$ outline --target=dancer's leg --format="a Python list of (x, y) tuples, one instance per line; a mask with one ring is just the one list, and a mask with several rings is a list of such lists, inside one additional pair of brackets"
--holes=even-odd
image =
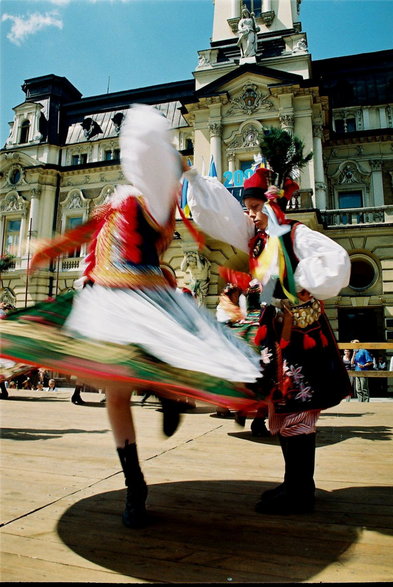
[(139, 462), (136, 443), (136, 438), (130, 402), (132, 390), (127, 389), (123, 384), (119, 384), (106, 389), (106, 405), (108, 416), (117, 450), (124, 474), (127, 488), (127, 495), (125, 507), (122, 518), (125, 526), (132, 528), (144, 527), (147, 523), (147, 514), (145, 504), (148, 492), (148, 489)]

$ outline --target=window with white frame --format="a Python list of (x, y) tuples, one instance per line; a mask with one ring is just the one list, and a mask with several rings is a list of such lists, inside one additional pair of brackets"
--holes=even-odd
[(71, 160), (71, 164), (74, 165), (79, 165), (86, 164), (87, 162), (87, 155), (86, 153), (83, 153), (79, 154), (73, 154)]
[(347, 133), (354, 132), (357, 130), (356, 125), (356, 121), (355, 117), (350, 117), (346, 118), (340, 118), (335, 120), (335, 131), (338, 133), (342, 134)]
[[(69, 216), (66, 218), (65, 231), (67, 232), (80, 226), (84, 221), (82, 214), (77, 216)], [(78, 247), (68, 254), (68, 258), (79, 258), (81, 255), (81, 247)]]
[(2, 253), (8, 253), (14, 256), (18, 256), (20, 239), (21, 222), (21, 218), (4, 218), (4, 235), (3, 242)]
[(29, 140), (30, 123), (29, 120), (24, 120), (21, 125), (20, 136), (19, 144), (27, 143)]
[(104, 160), (108, 161), (109, 160), (119, 160), (120, 158), (120, 149), (106, 149), (104, 153)]

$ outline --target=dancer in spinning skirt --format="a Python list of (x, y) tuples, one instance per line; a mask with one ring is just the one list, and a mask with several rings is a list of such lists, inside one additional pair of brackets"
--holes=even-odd
[(259, 356), (246, 343), (237, 339), (206, 310), (198, 308), (193, 299), (178, 294), (175, 283), (170, 284), (160, 267), (160, 259), (172, 240), (175, 227), (175, 211), (180, 192), (181, 158), (172, 145), (168, 121), (154, 108), (140, 105), (131, 108), (123, 124), (120, 139), (122, 170), (130, 185), (119, 185), (108, 201), (83, 225), (54, 239), (34, 254), (30, 268), (32, 275), (39, 267), (47, 267), (52, 259), (89, 242), (83, 288), (57, 297), (54, 301), (39, 303), (30, 308), (17, 311), (1, 321), (2, 353), (4, 358), (74, 375), (82, 382), (105, 390), (107, 412), (128, 490), (122, 522), (129, 527), (141, 527), (147, 523), (146, 501), (148, 490), (139, 462), (130, 400), (132, 389), (152, 389), (161, 399), (166, 417), (164, 430), (168, 436), (176, 429), (179, 419), (177, 398), (189, 397), (236, 409), (257, 409), (260, 400), (250, 387), (259, 377)]

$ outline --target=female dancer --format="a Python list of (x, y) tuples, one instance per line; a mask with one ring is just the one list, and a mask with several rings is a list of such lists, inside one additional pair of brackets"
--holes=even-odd
[(180, 156), (172, 146), (168, 121), (154, 108), (139, 105), (131, 108), (122, 127), (120, 142), (123, 173), (131, 185), (119, 185), (110, 200), (100, 208), (90, 220), (80, 227), (55, 239), (36, 253), (31, 260), (31, 272), (46, 264), (49, 260), (86, 242), (90, 242), (84, 275), (85, 286), (80, 290), (14, 313), (2, 321), (2, 353), (4, 357), (23, 361), (78, 376), (81, 381), (99, 388), (105, 387), (107, 412), (128, 490), (122, 522), (129, 527), (141, 527), (147, 523), (146, 500), (148, 491), (138, 459), (135, 431), (130, 405), (131, 390), (151, 388), (160, 397), (165, 411), (173, 415), (167, 434), (173, 433), (178, 421), (178, 414), (173, 413), (171, 399), (186, 396), (237, 409), (258, 404), (255, 393), (246, 387), (247, 382), (252, 384), (260, 376), (258, 355), (242, 341), (237, 340), (206, 311), (199, 309), (193, 300), (176, 292), (176, 284), (170, 284), (160, 267), (160, 257), (172, 241), (175, 225), (175, 209), (178, 199), (182, 169)]

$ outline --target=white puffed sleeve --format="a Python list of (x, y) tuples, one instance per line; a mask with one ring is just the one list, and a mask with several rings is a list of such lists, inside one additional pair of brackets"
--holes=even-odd
[(128, 181), (141, 193), (147, 202), (150, 212), (159, 224), (163, 224), (167, 221), (171, 207), (180, 188), (181, 166), (180, 156), (173, 146), (169, 122), (154, 107), (143, 105), (133, 105), (128, 112), (121, 128), (120, 138), (121, 162), (123, 172)]
[(195, 169), (191, 169), (183, 174), (189, 182), (188, 203), (194, 220), (200, 229), (212, 237), (225, 242), (243, 251), (248, 253), (248, 243), (255, 233), (254, 224), (244, 212), (241, 205), (216, 177), (201, 177)]
[(301, 224), (295, 228), (294, 251), (299, 260), (294, 276), (297, 292), (306, 289), (315, 297), (322, 300), (338, 295), (341, 289), (347, 286), (349, 282), (351, 269), (349, 256), (345, 249), (326, 236)]

